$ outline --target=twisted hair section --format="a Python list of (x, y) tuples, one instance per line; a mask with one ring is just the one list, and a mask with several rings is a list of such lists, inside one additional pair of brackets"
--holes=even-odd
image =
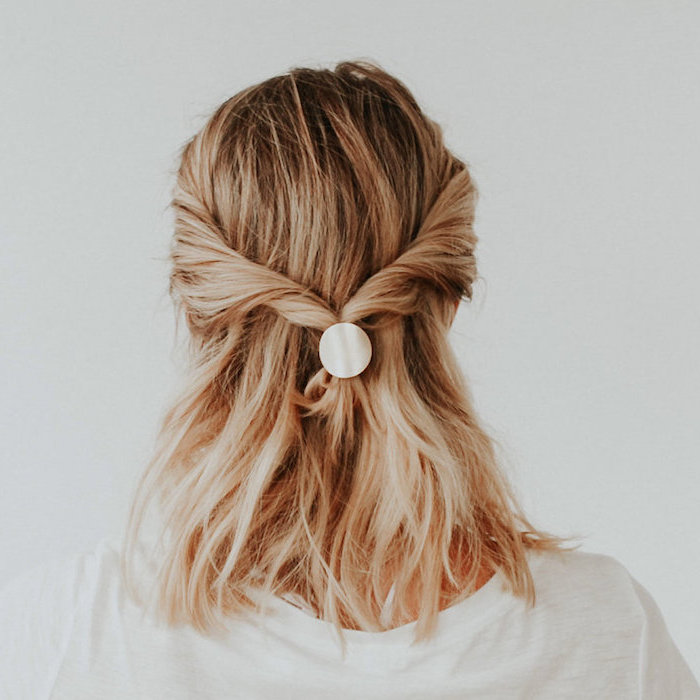
[[(153, 550), (152, 600), (158, 613), (170, 622), (186, 622), (203, 631), (222, 626), (223, 620), (255, 605), (255, 592), (299, 595), (323, 618), (334, 622), (343, 646), (342, 628), (380, 631), (389, 578), (393, 584), (394, 625), (417, 614), (416, 640), (431, 635), (439, 610), (472, 594), (483, 571), (503, 573), (513, 593), (535, 603), (534, 587), (525, 555), (527, 549), (561, 549), (566, 539), (535, 528), (521, 508), (496, 456), (495, 444), (480, 423), (448, 335), (457, 301), (471, 299), (477, 275), (474, 224), (477, 189), (466, 164), (445, 147), (440, 126), (427, 117), (405, 85), (373, 62), (345, 60), (331, 69), (296, 68), (239, 92), (216, 109), (198, 133), (183, 147), (173, 194), (174, 230), (171, 251), (170, 294), (190, 333), (189, 363), (180, 390), (163, 418), (154, 453), (134, 496), (122, 560), (132, 593), (138, 598), (134, 564), (147, 512), (156, 506), (157, 538)], [(340, 321), (357, 323), (370, 335), (373, 351), (369, 366), (358, 377), (332, 377), (319, 362), (318, 343), (324, 329)]]

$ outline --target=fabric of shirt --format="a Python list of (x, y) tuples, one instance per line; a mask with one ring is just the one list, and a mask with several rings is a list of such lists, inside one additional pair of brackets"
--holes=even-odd
[(187, 625), (169, 626), (148, 615), (127, 596), (120, 577), (118, 546), (103, 538), (91, 551), (63, 560), (57, 557), (17, 576), (0, 591), (0, 697), (7, 700), (136, 698), (154, 700), (241, 698), (250, 699), (356, 699), (549, 698), (699, 700), (700, 687), (670, 635), (662, 615), (651, 595), (617, 559), (607, 555), (580, 550), (558, 553), (527, 552), (537, 597), (534, 609), (505, 589), (505, 580), (499, 572), (467, 599), (440, 611), (435, 636), (412, 645), (415, 621), (381, 632), (345, 630), (349, 650), (343, 660), (332, 623), (317, 618), (288, 599), (270, 595), (268, 608), (227, 618), (224, 633), (204, 634)]

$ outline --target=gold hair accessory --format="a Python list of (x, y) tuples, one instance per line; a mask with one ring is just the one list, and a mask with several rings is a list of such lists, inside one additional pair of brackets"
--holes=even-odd
[(331, 375), (342, 378), (348, 378), (360, 374), (368, 365), (372, 355), (372, 347), (370, 339), (366, 332), (354, 323), (343, 322), (330, 325), (322, 334), (319, 345), (319, 353), (321, 362), (325, 368)]

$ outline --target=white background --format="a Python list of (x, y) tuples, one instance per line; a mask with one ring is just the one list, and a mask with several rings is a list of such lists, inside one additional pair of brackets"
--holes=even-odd
[(132, 489), (148, 458), (177, 376), (173, 313), (167, 296), (168, 203), (176, 152), (221, 101), (248, 85), (297, 66), (330, 67), (339, 59), (372, 58), (406, 82), (429, 114), (444, 125), (448, 145), (469, 163), (481, 193), (477, 217), (479, 280), (473, 304), (460, 307), (452, 336), (486, 428), (497, 439), (518, 493), (536, 525), (560, 534), (584, 533), (584, 549), (614, 555), (649, 589), (663, 611), (669, 629), (696, 676), (700, 676), (700, 537), (700, 391), (699, 244), (700, 124), (700, 4), (696, 2), (351, 2), (42, 2), (4, 3), (0, 15), (1, 80), (0, 223), (0, 352), (2, 475), (0, 498), (0, 582), (49, 554), (87, 550), (102, 536), (120, 537)]

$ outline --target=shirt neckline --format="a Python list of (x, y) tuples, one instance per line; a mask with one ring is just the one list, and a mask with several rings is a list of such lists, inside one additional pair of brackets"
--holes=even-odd
[[(523, 603), (509, 592), (505, 576), (498, 569), (485, 584), (466, 598), (438, 612), (435, 632), (427, 642), (432, 646), (451, 643), (466, 635), (487, 617), (495, 615), (507, 605)], [(279, 596), (270, 594), (262, 599), (263, 612), (253, 617), (255, 622), (271, 629), (276, 635), (301, 641), (320, 650), (326, 650), (330, 639), (338, 641), (336, 628), (330, 621), (319, 619)], [(343, 635), (350, 650), (406, 648), (413, 643), (417, 621), (415, 620), (384, 631), (375, 632), (343, 628)], [(525, 555), (531, 570), (535, 570), (542, 558), (537, 550), (527, 549)]]

